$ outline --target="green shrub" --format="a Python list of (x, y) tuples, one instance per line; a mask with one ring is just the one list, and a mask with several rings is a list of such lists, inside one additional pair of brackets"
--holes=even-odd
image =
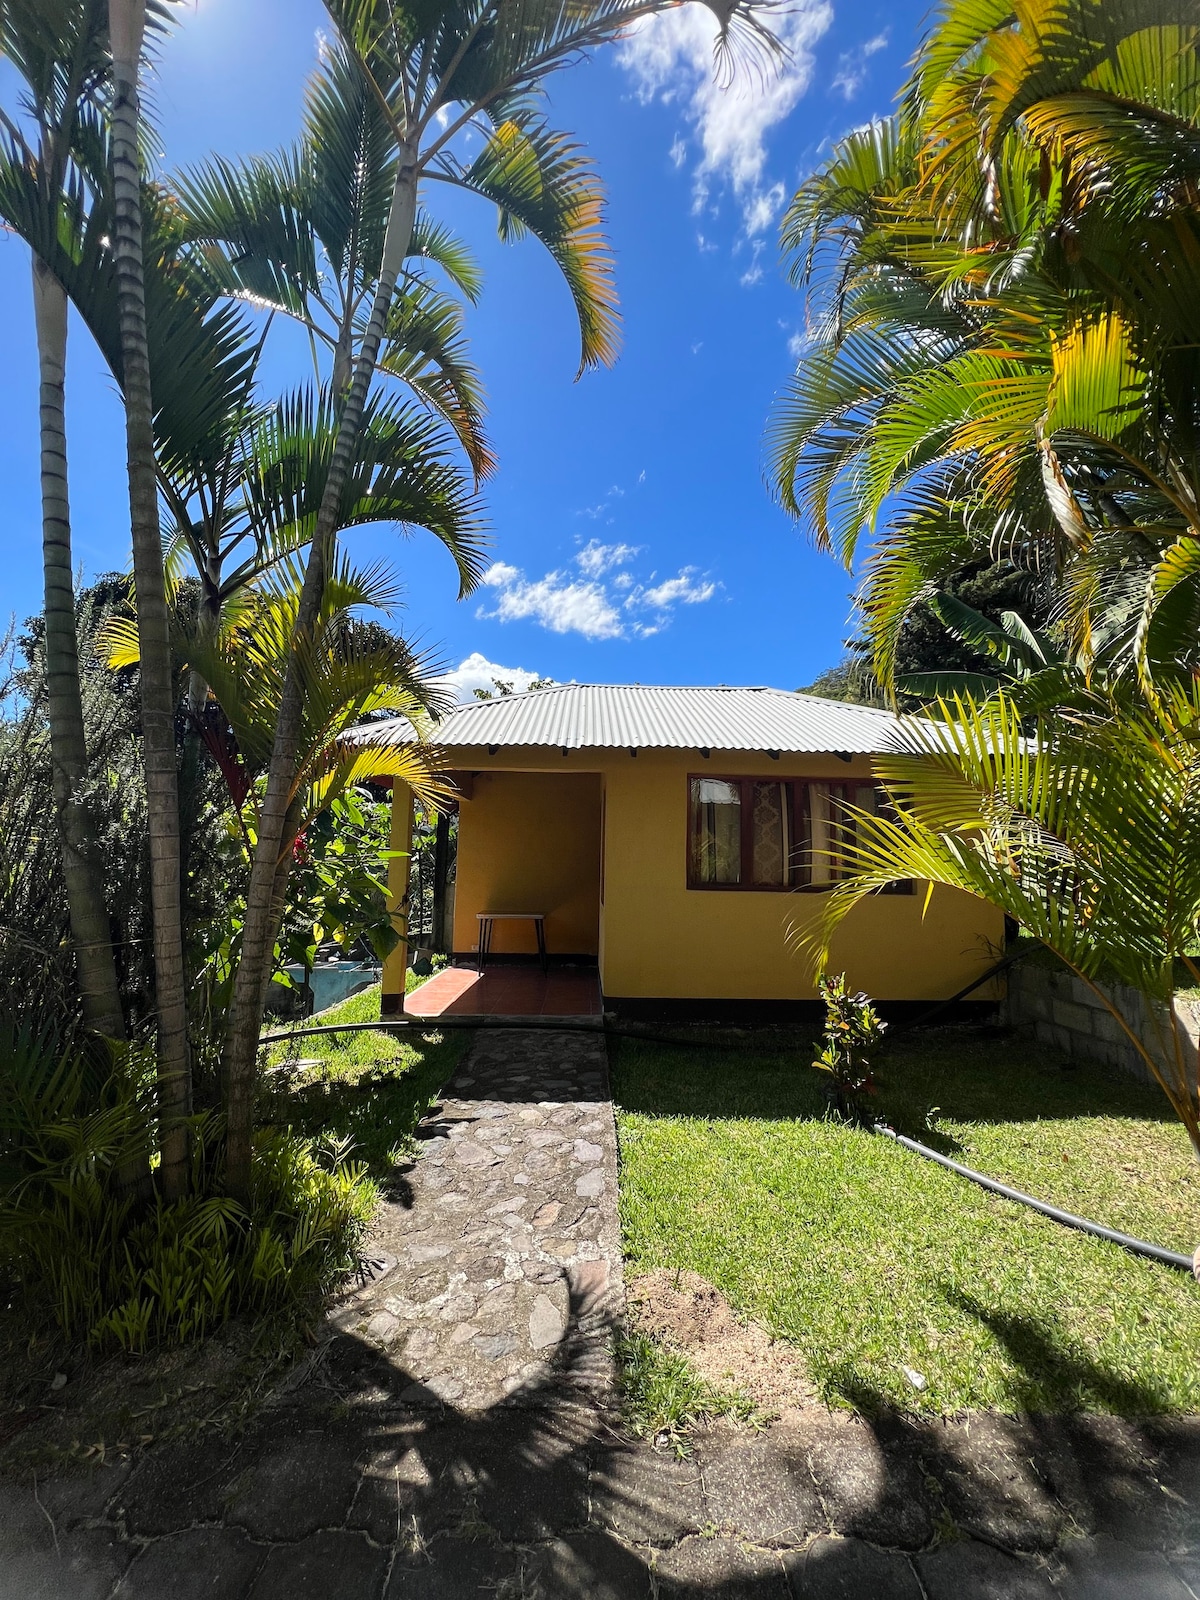
[(212, 1112), (193, 1118), (193, 1194), (169, 1204), (155, 1192), (150, 1153), (155, 1146), (150, 1062), (136, 1051), (106, 1062), (27, 1031), (0, 1042), (0, 1265), (70, 1340), (136, 1352), (199, 1340), (237, 1312), (268, 1314), (299, 1307), (352, 1268), (378, 1194), (363, 1168), (349, 1161), (346, 1145), (272, 1129), (257, 1137), (252, 1203), (247, 1208), (219, 1191), (221, 1121)]
[(867, 1098), (876, 1092), (871, 1062), (882, 1041), (886, 1026), (865, 993), (850, 994), (844, 973), (834, 978), (820, 977), (819, 993), (826, 1006), (824, 1047), (812, 1065), (828, 1075), (831, 1101), (836, 1112), (848, 1120), (863, 1122), (868, 1121)]

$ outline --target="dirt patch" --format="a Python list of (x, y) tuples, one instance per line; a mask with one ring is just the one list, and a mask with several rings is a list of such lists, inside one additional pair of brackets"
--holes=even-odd
[(71, 1348), (43, 1330), (32, 1330), (14, 1305), (0, 1312), (0, 1477), (54, 1470), (75, 1463), (127, 1455), (148, 1444), (181, 1438), (208, 1428), (233, 1426), (259, 1406), (305, 1347), (298, 1327), (233, 1321), (197, 1345), (140, 1356), (102, 1355)]
[(739, 1318), (720, 1291), (697, 1273), (658, 1269), (629, 1282), (627, 1291), (631, 1315), (638, 1328), (683, 1353), (704, 1380), (719, 1389), (737, 1388), (766, 1413), (812, 1406), (817, 1396), (803, 1359), (793, 1347), (772, 1337), (761, 1325)]

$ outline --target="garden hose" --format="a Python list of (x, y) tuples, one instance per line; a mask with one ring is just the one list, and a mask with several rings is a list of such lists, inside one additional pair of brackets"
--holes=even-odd
[(1046, 1203), (970, 1168), (917, 1141), (899, 1133), (883, 1122), (873, 1124), (873, 1131), (889, 1138), (908, 1149), (937, 1163), (1000, 1197), (1022, 1204), (1063, 1225), (1116, 1244), (1136, 1255), (1192, 1273), (1193, 1259), (1101, 1225)]

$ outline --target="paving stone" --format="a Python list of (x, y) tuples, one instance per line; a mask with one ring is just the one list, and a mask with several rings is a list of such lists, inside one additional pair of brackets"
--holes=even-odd
[(355, 1431), (310, 1430), (267, 1447), (240, 1473), (233, 1487), (228, 1513), (229, 1521), (257, 1538), (297, 1540), (322, 1528), (336, 1527), (344, 1522), (359, 1480), (362, 1443)]
[(816, 1532), (827, 1530), (828, 1523), (808, 1467), (804, 1440), (798, 1441), (773, 1429), (756, 1438), (701, 1446), (700, 1459), (709, 1517), (723, 1530), (732, 1531), (757, 1544), (773, 1546), (799, 1546)]
[[(858, 1539), (821, 1535), (804, 1550), (783, 1552), (782, 1560), (794, 1600), (895, 1600), (923, 1600), (922, 1591), (908, 1559), (903, 1554), (880, 1550)], [(955, 1600), (966, 1600), (965, 1593)]]
[(549, 1296), (543, 1293), (537, 1296), (529, 1315), (528, 1329), (530, 1346), (535, 1350), (545, 1349), (559, 1343), (564, 1331), (564, 1318)]
[(910, 1444), (882, 1437), (878, 1429), (853, 1417), (818, 1417), (804, 1430), (809, 1440), (807, 1463), (833, 1532), (894, 1548), (920, 1549), (929, 1543), (933, 1535), (934, 1519), (924, 1472)]
[(241, 1600), (267, 1557), (266, 1548), (252, 1543), (241, 1530), (207, 1527), (165, 1536), (150, 1543), (131, 1565), (113, 1593), (113, 1600), (202, 1600)]
[(699, 1468), (694, 1460), (680, 1461), (645, 1448), (617, 1446), (602, 1452), (593, 1463), (590, 1486), (592, 1524), (613, 1530), (629, 1543), (668, 1544), (703, 1527), (707, 1519)]
[(1073, 1494), (1064, 1492), (1064, 1485), (1052, 1476), (1054, 1488), (1083, 1532), (1104, 1534), (1136, 1547), (1154, 1549), (1175, 1541), (1170, 1530), (1176, 1519), (1171, 1501), (1157, 1482), (1158, 1452), (1153, 1441), (1139, 1424), (1116, 1416), (1084, 1415), (1063, 1419), (1060, 1431), (1076, 1473)]
[(975, 1540), (955, 1540), (931, 1552), (917, 1555), (915, 1561), (929, 1600), (964, 1600), (969, 1597), (991, 1600), (1052, 1600), (1055, 1592), (1047, 1576), (1030, 1557), (1020, 1558)]
[(610, 1534), (597, 1531), (582, 1531), (569, 1534), (538, 1551), (536, 1577), (541, 1593), (549, 1600), (644, 1600), (649, 1600), (653, 1592), (649, 1567), (640, 1554), (627, 1548)]
[(364, 1331), (365, 1337), (379, 1344), (389, 1345), (396, 1336), (400, 1328), (399, 1318), (387, 1310), (375, 1313), (368, 1322)]
[(459, 1537), (443, 1537), (430, 1544), (420, 1560), (411, 1564), (398, 1562), (393, 1568), (385, 1592), (385, 1600), (468, 1600), (500, 1593), (520, 1595), (528, 1592), (522, 1585), (523, 1572), (531, 1560), (526, 1553), (507, 1550), (486, 1539), (471, 1540)]
[(37, 1481), (38, 1497), (59, 1528), (69, 1528), (77, 1522), (99, 1518), (109, 1503), (123, 1488), (132, 1474), (134, 1464), (131, 1458), (104, 1462), (66, 1476)]
[(518, 1347), (518, 1341), (515, 1335), (508, 1333), (487, 1335), (479, 1335), (475, 1337), (475, 1346), (488, 1361), (496, 1361), (513, 1353)]
[(1102, 1535), (1093, 1539), (1068, 1541), (1061, 1550), (1065, 1571), (1056, 1591), (1065, 1600), (1194, 1600), (1193, 1592), (1172, 1569), (1166, 1559), (1156, 1551), (1136, 1548)]
[(150, 1450), (115, 1498), (115, 1506), (120, 1510), (131, 1533), (142, 1537), (177, 1532), (199, 1521), (216, 1522), (222, 1514), (229, 1485), (248, 1460), (247, 1445), (217, 1438), (206, 1437)]
[(778, 1554), (771, 1551), (755, 1550), (729, 1539), (691, 1537), (658, 1556), (654, 1568), (659, 1594), (665, 1597), (687, 1597), (691, 1600), (790, 1600), (789, 1588)]
[(461, 1521), (475, 1483), (473, 1475), (459, 1470), (467, 1439), (453, 1422), (448, 1424), (419, 1424), (397, 1428), (389, 1439), (378, 1440), (365, 1457), (358, 1491), (347, 1519), (347, 1527), (364, 1531), (373, 1543), (386, 1547), (421, 1548), (431, 1537)]
[(599, 1169), (593, 1169), (577, 1180), (575, 1187), (575, 1192), (578, 1196), (588, 1198), (597, 1198), (605, 1194), (607, 1185), (604, 1175)]
[(43, 1526), (29, 1543), (0, 1540), (0, 1600), (107, 1600), (130, 1562), (132, 1551), (111, 1528), (81, 1528), (59, 1534), (57, 1545), (45, 1517), (38, 1511)]
[(335, 1596), (346, 1596), (348, 1600), (376, 1600), (381, 1593), (388, 1563), (387, 1552), (372, 1547), (361, 1533), (339, 1530), (316, 1532), (294, 1544), (272, 1546), (246, 1600), (329, 1600)]
[(988, 1413), (973, 1414), (965, 1426), (932, 1425), (920, 1434), (920, 1446), (927, 1472), (938, 1481), (948, 1513), (962, 1531), (1009, 1550), (1052, 1550), (1067, 1522), (1061, 1503), (1033, 1465), (1031, 1439), (1019, 1421)]

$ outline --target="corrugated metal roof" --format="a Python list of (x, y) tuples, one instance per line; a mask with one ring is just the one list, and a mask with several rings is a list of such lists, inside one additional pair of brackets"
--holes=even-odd
[[(791, 753), (842, 752), (860, 754), (881, 753), (897, 747), (898, 718), (889, 711), (765, 687), (677, 687), (565, 684), (460, 706), (444, 718), (434, 733), (435, 742), (444, 747), (470, 746), (588, 748), (707, 748), (725, 750), (774, 750)], [(391, 723), (371, 725), (372, 741), (386, 734), (401, 743), (413, 737), (408, 723), (399, 719)]]

